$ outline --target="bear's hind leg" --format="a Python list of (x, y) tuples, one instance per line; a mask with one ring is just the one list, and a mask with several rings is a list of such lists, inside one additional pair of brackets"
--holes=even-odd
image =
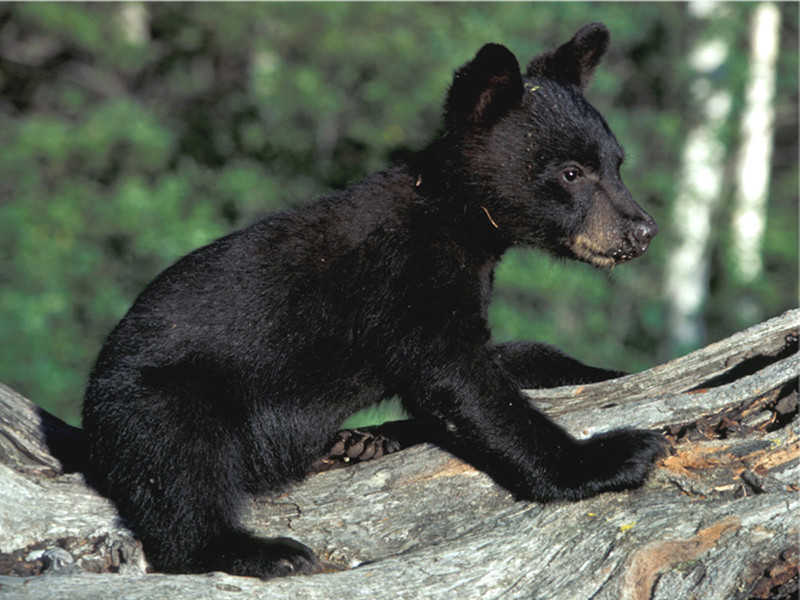
[(161, 473), (163, 488), (157, 503), (141, 502), (136, 508), (134, 523), (142, 538), (146, 555), (158, 570), (178, 573), (220, 571), (231, 574), (264, 578), (315, 572), (316, 560), (312, 551), (300, 543), (288, 538), (260, 538), (245, 531), (239, 522), (241, 508), (248, 495), (244, 484), (245, 474), (242, 456), (224, 436), (217, 436), (217, 448), (206, 447), (206, 441), (191, 451), (186, 441), (174, 455), (176, 467), (161, 465), (168, 470)]
[(170, 573), (200, 573), (212, 571), (222, 571), (230, 574), (265, 578), (314, 572), (316, 565), (314, 554), (308, 547), (288, 538), (265, 539), (257, 537), (245, 531), (238, 523), (239, 508), (247, 494), (217, 465), (202, 464), (182, 472), (162, 473), (160, 482), (165, 482), (160, 490), (151, 485), (142, 493), (143, 487), (138, 487), (140, 493), (113, 496), (126, 498), (119, 505), (120, 511), (144, 546), (145, 554), (155, 570)]
[(156, 571), (171, 573), (199, 573), (214, 571), (265, 578), (292, 574), (313, 572), (316, 564), (313, 552), (302, 544), (286, 538), (262, 539), (245, 532), (239, 522), (239, 512), (247, 496), (252, 458), (244, 446), (242, 426), (225, 422), (216, 414), (203, 414), (208, 403), (197, 402), (187, 411), (188, 402), (179, 402), (172, 396), (162, 393), (126, 405), (126, 411), (118, 410), (118, 398), (90, 403), (84, 417), (93, 465), (92, 479), (103, 493), (113, 500), (133, 533), (141, 540), (146, 557)]

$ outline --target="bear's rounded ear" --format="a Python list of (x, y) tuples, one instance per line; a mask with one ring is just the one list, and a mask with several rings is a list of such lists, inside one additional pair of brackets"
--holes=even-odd
[(577, 86), (583, 90), (587, 87), (597, 66), (608, 48), (610, 36), (607, 27), (600, 23), (592, 23), (581, 28), (570, 41), (556, 49), (533, 58), (528, 66), (526, 75), (531, 76), (541, 76)]
[(448, 129), (470, 126), (490, 125), (519, 103), (523, 93), (523, 84), (519, 65), (514, 55), (504, 46), (497, 44), (487, 44), (482, 47), (473, 60), (462, 67), (455, 73), (445, 104), (445, 124)]

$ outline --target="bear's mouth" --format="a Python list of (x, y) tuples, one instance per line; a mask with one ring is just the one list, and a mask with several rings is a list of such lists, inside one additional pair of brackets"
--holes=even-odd
[(611, 268), (618, 264), (632, 260), (638, 257), (647, 249), (647, 245), (643, 245), (639, 247), (635, 245), (626, 244), (621, 247), (611, 248), (611, 249), (600, 246), (590, 238), (582, 234), (579, 234), (568, 240), (566, 245), (571, 251), (577, 259), (601, 268)]

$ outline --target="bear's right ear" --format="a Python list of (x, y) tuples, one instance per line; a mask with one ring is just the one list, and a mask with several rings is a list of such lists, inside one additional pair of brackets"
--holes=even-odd
[(497, 44), (487, 44), (482, 47), (473, 60), (465, 65), (456, 72), (445, 103), (445, 124), (448, 129), (457, 129), (466, 125), (473, 126), (490, 125), (519, 103), (523, 93), (523, 84), (518, 62), (513, 54), (504, 46)]
[(541, 76), (574, 85), (582, 89), (587, 87), (597, 66), (608, 48), (610, 35), (606, 26), (600, 23), (592, 23), (581, 28), (570, 41), (556, 49), (533, 58), (529, 64), (526, 72), (528, 76)]

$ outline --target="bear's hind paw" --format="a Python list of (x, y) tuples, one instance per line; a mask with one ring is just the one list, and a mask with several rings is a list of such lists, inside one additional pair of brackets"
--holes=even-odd
[(321, 567), (312, 550), (306, 546), (290, 538), (260, 539), (245, 533), (236, 533), (221, 540), (209, 549), (208, 567), (212, 570), (219, 570), (233, 575), (257, 577), (264, 579), (302, 574), (312, 574), (320, 571)]

